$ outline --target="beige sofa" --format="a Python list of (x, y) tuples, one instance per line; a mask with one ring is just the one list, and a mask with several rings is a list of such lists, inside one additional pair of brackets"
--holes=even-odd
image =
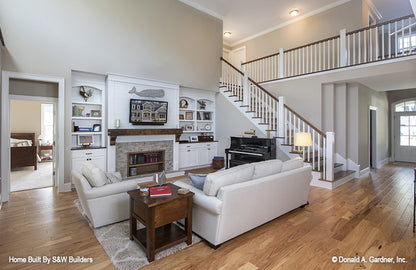
[(191, 185), (181, 181), (174, 182), (179, 186), (190, 189), (195, 194), (193, 198), (192, 228), (194, 232), (202, 237), (215, 247), (224, 242), (259, 226), (307, 203), (308, 199), (309, 185), (312, 178), (312, 166), (305, 166), (301, 158), (297, 158), (284, 162), (277, 160), (273, 160), (242, 165), (223, 171), (219, 171), (208, 175), (202, 191)]
[(97, 187), (92, 187), (83, 174), (74, 170), (72, 172), (72, 178), (81, 204), (86, 214), (92, 225), (95, 228), (124, 220), (129, 219), (129, 196), (126, 192), (137, 188), (137, 180), (127, 180), (116, 183), (107, 184)]

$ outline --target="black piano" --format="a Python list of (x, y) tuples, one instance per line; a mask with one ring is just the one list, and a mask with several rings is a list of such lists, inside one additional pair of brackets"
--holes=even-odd
[(225, 149), (226, 157), (226, 166), (232, 167), (247, 163), (263, 161), (272, 159), (276, 159), (276, 139), (270, 138), (244, 137), (231, 137), (231, 144), (229, 149)]

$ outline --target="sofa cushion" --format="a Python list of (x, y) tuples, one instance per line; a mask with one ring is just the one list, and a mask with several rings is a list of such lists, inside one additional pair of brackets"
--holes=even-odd
[(291, 170), (298, 168), (300, 168), (304, 166), (304, 163), (301, 157), (296, 157), (296, 158), (283, 162), (281, 172), (283, 172)]
[(92, 187), (98, 187), (102, 186), (106, 184), (107, 178), (104, 172), (100, 169), (90, 162), (85, 162), (82, 167), (81, 171), (83, 175)]
[(188, 175), (194, 186), (195, 187), (201, 190), (203, 190), (203, 188), (207, 174), (198, 174), (188, 173)]
[(274, 174), (280, 173), (282, 169), (282, 161), (277, 159), (272, 159), (274, 160), (270, 160), (259, 162), (253, 163), (254, 166), (254, 170), (253, 179), (257, 179), (266, 176)]
[(211, 196), (216, 196), (219, 189), (223, 186), (229, 185), (233, 184), (247, 181), (252, 179), (253, 174), (254, 170), (254, 165), (250, 164), (247, 164), (238, 166), (223, 171), (219, 171), (207, 175), (203, 188), (204, 194)]

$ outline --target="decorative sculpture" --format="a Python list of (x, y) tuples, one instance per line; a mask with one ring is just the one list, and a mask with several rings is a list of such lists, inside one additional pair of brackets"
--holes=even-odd
[(83, 97), (85, 102), (87, 102), (88, 98), (90, 98), (91, 97), (93, 93), (93, 89), (91, 87), (89, 90), (85, 90), (85, 87), (84, 86), (80, 86), (79, 94)]
[(160, 98), (164, 97), (165, 93), (164, 90), (160, 89), (146, 89), (138, 92), (135, 87), (134, 85), (133, 88), (128, 92), (131, 94), (135, 94), (142, 97)]

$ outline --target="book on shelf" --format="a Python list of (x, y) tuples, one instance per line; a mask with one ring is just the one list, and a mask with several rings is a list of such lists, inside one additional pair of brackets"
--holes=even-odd
[(150, 197), (157, 197), (164, 196), (168, 196), (172, 195), (171, 191), (169, 186), (157, 186), (155, 187), (150, 187)]

